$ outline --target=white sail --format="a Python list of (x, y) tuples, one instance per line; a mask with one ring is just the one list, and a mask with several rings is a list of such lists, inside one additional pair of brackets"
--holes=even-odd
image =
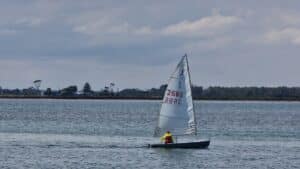
[(169, 80), (167, 88), (164, 96), (162, 105), (161, 110), (159, 114), (158, 124), (155, 130), (155, 136), (159, 136), (168, 131), (176, 135), (187, 134), (196, 134), (196, 124), (192, 96), (191, 87), (191, 83), (188, 64), (187, 55), (183, 56)]

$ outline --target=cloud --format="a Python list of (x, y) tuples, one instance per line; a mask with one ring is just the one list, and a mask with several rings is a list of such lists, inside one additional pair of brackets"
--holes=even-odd
[(99, 44), (110, 43), (115, 45), (123, 42), (123, 44), (147, 43), (148, 41), (159, 40), (162, 42), (171, 38), (177, 39), (178, 38), (187, 38), (198, 39), (204, 37), (221, 36), (225, 33), (229, 31), (236, 25), (241, 21), (241, 18), (234, 16), (224, 16), (217, 13), (210, 16), (201, 17), (194, 21), (187, 21), (189, 20), (179, 21), (174, 24), (169, 24), (161, 26), (156, 26), (156, 27), (149, 25), (135, 25), (129, 22), (119, 21), (113, 17), (103, 17), (91, 19), (89, 14), (85, 19), (81, 18), (79, 22), (73, 22), (74, 26), (72, 30), (76, 33), (79, 33), (88, 36), (94, 44)]
[(239, 18), (235, 16), (223, 16), (218, 14), (216, 15), (204, 17), (194, 21), (183, 21), (179, 23), (167, 26), (167, 27), (162, 30), (162, 33), (165, 35), (186, 36), (186, 37), (199, 36), (211, 36), (227, 30), (239, 22), (240, 22), (240, 18)]
[(277, 30), (273, 30), (266, 33), (265, 33), (263, 37), (265, 42), (268, 43), (274, 44), (285, 43), (289, 43), (297, 45), (300, 45), (300, 29), (298, 28), (283, 28), (285, 29)]
[[(84, 82), (90, 82), (94, 90), (98, 90), (103, 89), (103, 87), (111, 82), (115, 83), (117, 88), (123, 89), (124, 88), (137, 88), (142, 86), (148, 88), (156, 86), (157, 87), (166, 82), (171, 70), (173, 70), (175, 63), (168, 65), (154, 65), (150, 66), (138, 65), (134, 66), (125, 64), (114, 64), (114, 66), (98, 61), (100, 60), (81, 58), (71, 59), (61, 58), (63, 59), (39, 60), (13, 59), (0, 59), (0, 75), (2, 81), (0, 85), (3, 88), (26, 88), (33, 85), (33, 81), (37, 79), (42, 79), (42, 84), (41, 88), (44, 89), (48, 87), (55, 89), (63, 88), (69, 85), (77, 85), (81, 88)], [(152, 80), (155, 79), (155, 82)]]
[(135, 27), (126, 22), (117, 24), (110, 23), (104, 20), (100, 20), (98, 21), (97, 21), (85, 24), (79, 26), (75, 26), (73, 29), (74, 32), (76, 32), (88, 35), (95, 36), (114, 35), (116, 36), (124, 34), (135, 35), (148, 35), (152, 33), (154, 31), (149, 27), (145, 26), (138, 28)]
[[(5, 1), (0, 1), (0, 56), (1, 66), (0, 76), (7, 86), (26, 86), (35, 78), (51, 81), (51, 86), (55, 87), (59, 83), (66, 85), (84, 81), (87, 76), (89, 81), (98, 80), (97, 85), (104, 84), (101, 79), (122, 79), (117, 83), (124, 83), (124, 86), (152, 86), (160, 74), (164, 73), (163, 80), (168, 76), (173, 67), (167, 70), (162, 68), (177, 61), (180, 56), (186, 52), (190, 55), (193, 72), (200, 72), (193, 78), (199, 85), (250, 84), (244, 81), (248, 74), (252, 73), (251, 84), (272, 84), (278, 80), (283, 84), (297, 84), (299, 66), (290, 64), (297, 63), (300, 43), (300, 15), (299, 11), (300, 1), (282, 3), (278, 0), (267, 1), (259, 4), (254, 1), (245, 1), (241, 2), (233, 0), (224, 1), (216, 1), (192, 0), (187, 3), (181, 0), (167, 1), (129, 1), (125, 4), (113, 1), (79, 1), (75, 3), (71, 0), (51, 1), (43, 1), (29, 0), (25, 2)], [(15, 63), (2, 62), (3, 59), (13, 59), (27, 64), (28, 66)], [(136, 81), (128, 80), (128, 73), (138, 77)], [(38, 64), (35, 60), (47, 60)], [(151, 74), (148, 79), (144, 79), (147, 73)], [(283, 60), (277, 60), (273, 58), (280, 58), (285, 55)], [(283, 61), (287, 60), (287, 66), (282, 65)], [(67, 61), (57, 63), (59, 59)], [(263, 77), (260, 72), (266, 72)], [(107, 69), (102, 69), (107, 65)], [(86, 73), (84, 69), (89, 69)], [(277, 75), (281, 75), (279, 80)], [(25, 79), (30, 79), (28, 83)]]
[(269, 16), (265, 17), (266, 19), (266, 21), (269, 27), (281, 27), (279, 28), (294, 26), (300, 26), (300, 14), (298, 11), (283, 9), (272, 9)]
[(36, 17), (22, 17), (24, 18), (17, 19), (15, 23), (17, 25), (32, 26), (32, 27), (42, 25), (40, 24), (44, 21), (40, 18)]
[(258, 44), (277, 45), (299, 45), (300, 43), (300, 15), (297, 11), (275, 8), (277, 9), (272, 9), (269, 11), (270, 15), (260, 17), (262, 18), (257, 21), (256, 28), (256, 30), (249, 30), (252, 31), (253, 36), (248, 38), (250, 42), (253, 42), (252, 45)]

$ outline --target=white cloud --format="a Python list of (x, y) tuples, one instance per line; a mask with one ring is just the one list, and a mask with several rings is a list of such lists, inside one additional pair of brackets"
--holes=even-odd
[(240, 18), (239, 18), (235, 16), (224, 16), (217, 14), (218, 15), (209, 16), (201, 18), (195, 21), (185, 21), (172, 25), (170, 25), (163, 29), (162, 32), (165, 35), (169, 35), (188, 36), (209, 36), (214, 35), (220, 32), (222, 32), (226, 30), (236, 24), (240, 21)]
[(135, 30), (135, 34), (140, 35), (149, 35), (155, 32), (154, 31), (154, 30), (147, 26), (146, 26), (139, 28)]
[(298, 28), (283, 28), (285, 29), (277, 30), (273, 30), (266, 33), (265, 33), (263, 37), (265, 42), (273, 44), (276, 43), (290, 43), (298, 45), (300, 45), (300, 29)]
[(20, 25), (33, 26), (37, 26), (42, 25), (40, 24), (44, 21), (40, 18), (34, 17), (23, 17), (25, 18), (17, 19), (15, 23), (15, 24)]
[(266, 26), (272, 27), (276, 26), (281, 28), (289, 26), (299, 26), (300, 22), (300, 13), (297, 11), (292, 10), (280, 9), (278, 9), (276, 8), (271, 10), (270, 15), (264, 17), (266, 18), (265, 20), (267, 25)]
[(87, 15), (87, 17), (82, 17), (76, 21), (72, 21), (72, 24), (74, 24), (73, 31), (79, 33), (90, 36), (94, 44), (95, 43), (100, 43), (104, 41), (107, 43), (111, 42), (113, 43), (126, 42), (141, 42), (141, 40), (147, 41), (147, 37), (149, 39), (158, 38), (162, 38), (161, 35), (171, 37), (177, 38), (184, 37), (191, 38), (195, 38), (221, 35), (231, 29), (231, 28), (242, 20), (236, 16), (223, 16), (219, 14), (212, 14), (214, 15), (201, 18), (195, 21), (184, 21), (173, 24), (166, 25), (160, 28), (154, 28), (148, 25), (141, 25), (137, 26), (128, 22), (124, 21), (120, 21), (113, 17), (104, 17), (94, 18), (94, 16)]
[(145, 26), (141, 27), (135, 27), (126, 22), (117, 24), (110, 23), (102, 20), (100, 20), (98, 21), (89, 23), (78, 26), (75, 26), (73, 29), (74, 32), (77, 32), (88, 35), (96, 35), (100, 36), (109, 34), (112, 35), (128, 34), (137, 35), (147, 35), (152, 33), (154, 31), (149, 27)]
[[(279, 45), (290, 44), (299, 45), (300, 43), (300, 14), (296, 11), (292, 10), (280, 9), (276, 8), (270, 10), (268, 15), (264, 16), (264, 15), (259, 18), (261, 19), (257, 19), (256, 18), (257, 22), (254, 26), (255, 29), (250, 29), (248, 30), (252, 32), (252, 36), (248, 36), (248, 42), (252, 42), (252, 44), (258, 44)], [(258, 15), (254, 16), (257, 18)]]
[(126, 22), (118, 23), (116, 22), (118, 21), (106, 20), (107, 19), (101, 20), (100, 18), (100, 20), (93, 22), (94, 21), (84, 24), (83, 24), (73, 27), (73, 32), (79, 33), (88, 36), (89, 40), (89, 44), (93, 46), (96, 45), (103, 44), (107, 45), (108, 44), (114, 45), (123, 44), (127, 45), (129, 44), (146, 42), (148, 38), (152, 38), (152, 36), (154, 32), (150, 27), (146, 26), (137, 27)]

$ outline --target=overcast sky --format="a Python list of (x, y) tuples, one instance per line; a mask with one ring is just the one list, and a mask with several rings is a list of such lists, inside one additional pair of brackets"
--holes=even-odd
[(218, 0), (191, 0), (187, 1), (179, 0), (134, 0), (130, 1), (122, 0), (35, 0), (5, 0), (0, 2), (0, 87), (5, 88), (26, 88), (32, 85), (32, 80), (42, 79), (42, 88), (50, 87), (54, 89), (62, 88), (71, 85), (78, 85), (80, 89), (85, 82), (89, 82), (94, 90), (98, 90), (113, 81), (119, 89), (131, 87), (144, 89), (152, 87), (157, 87), (161, 84), (166, 83), (169, 76), (184, 53), (188, 54), (192, 78), (192, 82), (197, 85), (208, 86), (300, 86), (300, 1), (265, 0), (239, 0), (235, 1), (231, 0), (222, 1)]

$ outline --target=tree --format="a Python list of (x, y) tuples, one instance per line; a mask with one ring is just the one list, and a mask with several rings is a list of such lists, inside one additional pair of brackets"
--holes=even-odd
[(203, 87), (199, 86), (192, 86), (192, 93), (194, 98), (201, 98), (202, 96), (203, 91)]
[(89, 83), (87, 81), (84, 85), (83, 90), (83, 91), (84, 94), (88, 94), (92, 93), (91, 87)]
[(51, 88), (47, 88), (45, 92), (44, 91), (44, 95), (48, 96), (52, 95), (52, 91)]
[(75, 85), (71, 86), (70, 86), (61, 90), (60, 93), (62, 96), (74, 96), (76, 94), (77, 90), (77, 86)]

